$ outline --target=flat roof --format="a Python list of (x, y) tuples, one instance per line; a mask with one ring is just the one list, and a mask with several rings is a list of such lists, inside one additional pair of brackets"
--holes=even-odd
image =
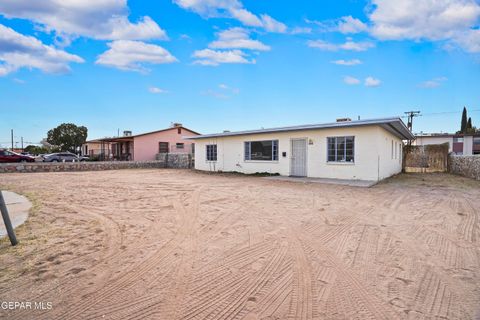
[(416, 138), (414, 136), (399, 117), (393, 117), (391, 118), (368, 119), (362, 120), (358, 120), (338, 122), (292, 126), (272, 128), (251, 130), (231, 132), (227, 132), (210, 134), (201, 135), (193, 137), (187, 137), (186, 139), (196, 140), (201, 139), (246, 135), (272, 133), (280, 132), (299, 131), (318, 129), (342, 128), (377, 125), (382, 127), (391, 133), (403, 140), (412, 140)]
[(440, 138), (455, 137), (475, 136), (474, 137), (480, 136), (480, 133), (420, 133), (415, 135), (416, 138)]

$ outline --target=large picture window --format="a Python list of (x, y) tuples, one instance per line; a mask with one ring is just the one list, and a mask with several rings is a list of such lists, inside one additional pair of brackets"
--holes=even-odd
[(259, 161), (273, 161), (278, 160), (278, 140), (267, 140), (265, 141), (248, 141), (244, 143), (245, 155), (244, 159), (248, 161), (250, 160)]
[(344, 137), (327, 137), (328, 153), (327, 158), (328, 162), (343, 162), (354, 163), (354, 143), (355, 141), (353, 136), (348, 136)]
[(206, 145), (206, 157), (207, 161), (217, 161), (217, 145), (215, 144), (209, 144), (211, 145)]

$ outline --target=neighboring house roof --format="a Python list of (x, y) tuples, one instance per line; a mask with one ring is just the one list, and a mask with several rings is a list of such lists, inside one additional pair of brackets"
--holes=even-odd
[(280, 132), (299, 131), (318, 129), (343, 128), (376, 125), (380, 126), (401, 139), (408, 140), (413, 140), (415, 137), (405, 125), (401, 119), (397, 117), (393, 118), (371, 119), (339, 122), (293, 126), (272, 128), (232, 132), (227, 132), (212, 134), (201, 135), (193, 137), (187, 137), (187, 139), (205, 139), (210, 138), (234, 136), (255, 134), (272, 133)]
[(191, 132), (192, 133), (199, 135), (201, 134), (192, 130), (182, 126), (177, 126), (179, 127), (171, 127), (164, 129), (154, 131), (140, 134), (130, 136), (133, 137), (143, 136), (146, 135), (153, 134), (157, 133), (174, 129), (178, 129), (179, 128), (184, 129)]
[(89, 143), (99, 143), (104, 142), (100, 139), (96, 139), (92, 140), (89, 140), (84, 142), (84, 144)]
[(87, 141), (84, 143), (90, 143), (113, 142), (125, 140), (129, 141), (133, 140), (133, 138), (146, 135), (153, 134), (161, 132), (180, 128), (188, 131), (197, 135), (200, 135), (200, 133), (194, 131), (183, 126), (178, 126), (176, 127), (171, 127), (163, 129), (135, 135), (128, 136), (112, 137), (108, 137), (100, 139), (96, 139)]
[(425, 133), (415, 134), (416, 139), (417, 138), (443, 138), (456, 137), (473, 136), (475, 137), (480, 136), (480, 133), (454, 133), (429, 133), (431, 134)]

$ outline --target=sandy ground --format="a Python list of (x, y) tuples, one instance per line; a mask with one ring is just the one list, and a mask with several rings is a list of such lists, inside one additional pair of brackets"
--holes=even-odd
[(17, 248), (10, 248), (7, 238), (0, 241), (0, 301), (43, 302), (44, 310), (35, 309), (0, 310), (0, 318), (17, 319), (357, 319), (476, 319), (480, 314), (480, 249), (479, 244), (480, 182), (447, 175), (402, 175), (369, 189), (327, 185), (272, 181), (263, 178), (204, 174), (187, 171), (157, 170), (122, 170), (99, 172), (16, 174), (0, 175), (0, 186), (29, 196), (34, 205), (30, 218), (16, 233), (21, 243)]

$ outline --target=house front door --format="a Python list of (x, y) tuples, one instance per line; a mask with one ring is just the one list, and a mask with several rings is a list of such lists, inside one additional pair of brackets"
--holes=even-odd
[(303, 177), (307, 176), (307, 139), (301, 138), (303, 139), (291, 139), (291, 149), (290, 172), (291, 176)]

